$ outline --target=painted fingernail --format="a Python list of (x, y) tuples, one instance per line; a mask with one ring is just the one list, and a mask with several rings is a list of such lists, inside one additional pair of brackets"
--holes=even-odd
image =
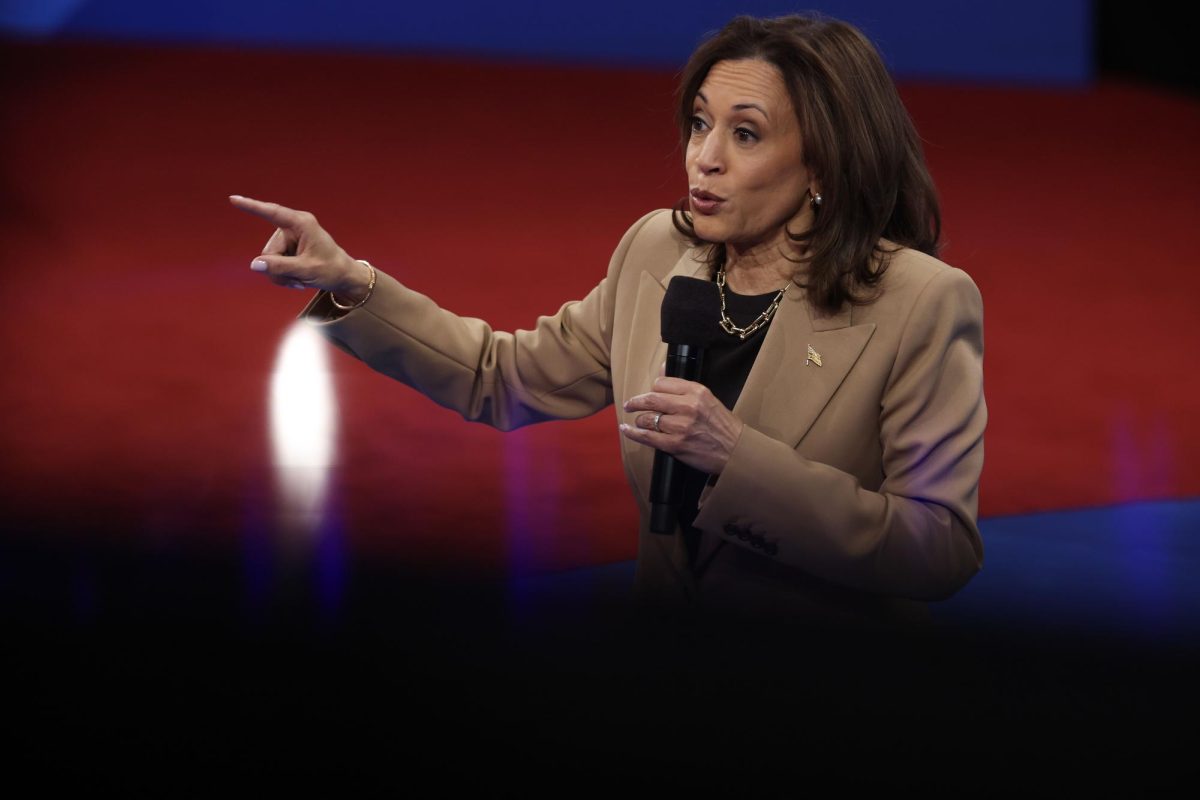
[(288, 283), (288, 287), (294, 289), (303, 289), (307, 288), (305, 285), (299, 282), (293, 282), (289, 284)]
[(250, 269), (254, 271), (263, 272), (268, 270), (268, 263), (261, 259), (254, 259), (250, 265)]

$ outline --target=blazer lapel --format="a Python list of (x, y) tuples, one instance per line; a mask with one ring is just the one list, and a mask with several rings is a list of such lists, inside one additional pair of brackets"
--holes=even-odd
[[(802, 291), (790, 292), (778, 310), (733, 411), (746, 424), (793, 447), (798, 445), (854, 365), (874, 332), (874, 323), (851, 326), (851, 307), (847, 304), (835, 315), (819, 315), (813, 310)], [(809, 357), (810, 349), (819, 359)]]
[[(803, 290), (791, 287), (777, 311), (733, 411), (744, 423), (792, 447), (796, 447), (828, 404), (859, 357), (875, 330), (874, 323), (852, 326), (852, 307), (848, 304), (834, 315), (820, 315), (808, 303)], [(696, 558), (696, 572), (700, 572), (724, 543), (720, 536), (705, 532)], [(820, 364), (809, 356), (809, 348), (820, 358)]]

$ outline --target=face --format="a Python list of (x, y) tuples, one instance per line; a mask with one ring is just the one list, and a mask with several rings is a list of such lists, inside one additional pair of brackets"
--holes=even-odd
[(801, 133), (782, 75), (772, 63), (756, 59), (717, 62), (710, 70), (694, 100), (691, 133), (686, 152), (690, 207), (697, 236), (707, 241), (726, 243), (741, 250), (785, 242), (785, 226), (794, 232), (804, 229), (812, 219), (807, 192), (818, 193), (803, 162)]

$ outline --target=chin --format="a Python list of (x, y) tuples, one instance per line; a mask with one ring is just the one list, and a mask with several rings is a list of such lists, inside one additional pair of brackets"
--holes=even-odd
[(691, 212), (693, 228), (697, 237), (707, 242), (720, 243), (726, 240), (726, 227), (712, 217), (702, 216)]

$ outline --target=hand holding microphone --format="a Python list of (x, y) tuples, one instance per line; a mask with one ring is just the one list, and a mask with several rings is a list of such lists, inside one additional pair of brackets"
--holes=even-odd
[(657, 532), (672, 532), (682, 489), (682, 463), (713, 476), (722, 472), (741, 434), (744, 424), (715, 397), (709, 389), (700, 383), (704, 351), (719, 335), (720, 302), (715, 283), (678, 276), (671, 281), (662, 305), (662, 336), (669, 346), (665, 377), (656, 380), (651, 392), (635, 396), (624, 403), (624, 410), (645, 412), (635, 417), (635, 425), (621, 424), (621, 433), (634, 441), (656, 448), (651, 494), (652, 512), (651, 529)]

